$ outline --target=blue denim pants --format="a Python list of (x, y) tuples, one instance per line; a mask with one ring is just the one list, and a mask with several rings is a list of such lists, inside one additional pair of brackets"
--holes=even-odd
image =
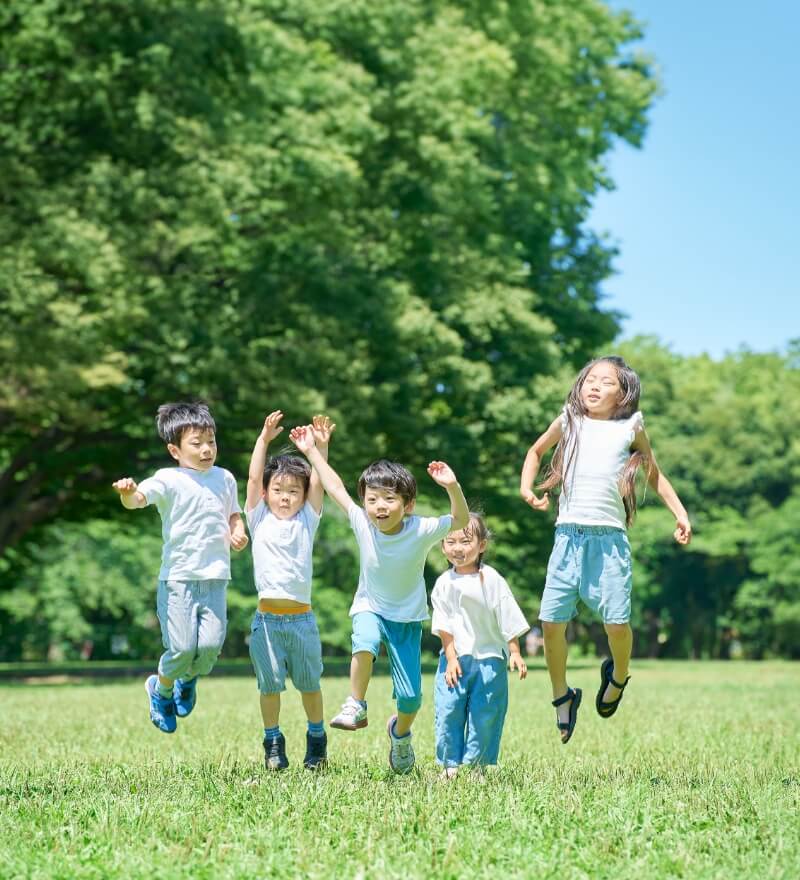
[(435, 747), (437, 763), (446, 767), (454, 767), (464, 764), (493, 765), (497, 763), (499, 749), (508, 703), (508, 678), (505, 659), (494, 657), (477, 659), (467, 654), (458, 658), (463, 673), (455, 687), (449, 687), (444, 679), (448, 661), (442, 652), (435, 682)]

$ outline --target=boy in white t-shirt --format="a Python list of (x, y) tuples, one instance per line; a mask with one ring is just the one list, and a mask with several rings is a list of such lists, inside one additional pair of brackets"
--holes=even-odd
[(435, 682), (435, 715), (436, 761), (442, 766), (445, 779), (455, 776), (462, 765), (496, 765), (508, 702), (508, 679), (506, 671), (506, 656), (510, 669), (518, 669), (520, 679), (526, 678), (527, 668), (520, 654), (519, 637), (530, 628), (505, 579), (493, 568), (482, 561), (490, 534), (481, 515), (471, 511), (469, 525), (462, 530), (450, 532), (442, 542), (442, 549), (452, 567), (437, 579), (431, 598), (433, 609), (432, 632), (441, 638), (442, 650)]
[(159, 407), (156, 419), (158, 433), (179, 466), (161, 469), (137, 485), (132, 478), (123, 478), (112, 484), (125, 508), (136, 509), (155, 503), (161, 517), (164, 544), (158, 585), (157, 608), (165, 651), (159, 660), (158, 675), (150, 675), (144, 684), (149, 698), (151, 722), (160, 730), (168, 734), (176, 730), (177, 718), (189, 715), (195, 706), (197, 676), (209, 674), (223, 646), (226, 630), (226, 590), (230, 575), (230, 549), (243, 550), (248, 542), (238, 501), (236, 483), (230, 472), (215, 466), (217, 451), (214, 421), (207, 406), (201, 403), (168, 403)]
[[(320, 521), (324, 491), (318, 475), (303, 458), (293, 455), (267, 456), (269, 443), (281, 433), (283, 413), (278, 409), (267, 416), (251, 457), (247, 487), (246, 514), (251, 535), (255, 581), (258, 592), (258, 608), (252, 624), (249, 648), (258, 683), (264, 731), (265, 766), (269, 770), (282, 770), (289, 766), (284, 738), (279, 725), (281, 699), (287, 673), (301, 695), (308, 722), (304, 768), (323, 769), (327, 760), (327, 739), (324, 729), (320, 680), (322, 672), (321, 641), (311, 603), (313, 541)], [(327, 458), (330, 436), (335, 427), (326, 416), (315, 416), (311, 428), (321, 456)]]
[(360, 554), (360, 577), (350, 614), (353, 618), (351, 694), (330, 726), (352, 731), (367, 726), (366, 693), (375, 659), (383, 642), (388, 654), (398, 712), (388, 720), (387, 731), (390, 740), (389, 765), (395, 773), (409, 773), (415, 762), (410, 729), (421, 704), (421, 622), (428, 617), (423, 571), (428, 551), (452, 529), (462, 529), (468, 524), (468, 508), (456, 476), (446, 463), (439, 461), (429, 463), (428, 474), (449, 493), (452, 514), (440, 517), (421, 517), (412, 515), (416, 497), (416, 482), (412, 474), (400, 464), (382, 460), (368, 466), (359, 479), (358, 490), (365, 507), (355, 504), (337, 473), (327, 463), (317, 446), (311, 426), (293, 428), (290, 438), (318, 472), (325, 490), (347, 515), (357, 540)]

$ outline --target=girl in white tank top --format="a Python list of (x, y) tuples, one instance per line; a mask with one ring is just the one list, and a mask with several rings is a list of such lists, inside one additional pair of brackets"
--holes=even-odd
[[(568, 687), (566, 679), (567, 648), (565, 635), (567, 624), (574, 617), (579, 598), (602, 617), (608, 637), (611, 657), (603, 661), (595, 704), (598, 714), (605, 719), (615, 714), (629, 679), (628, 670), (633, 642), (630, 625), (631, 557), (626, 531), (636, 512), (635, 478), (638, 467), (644, 466), (648, 485), (655, 490), (676, 518), (675, 541), (685, 545), (691, 540), (691, 522), (677, 494), (656, 463), (638, 406), (641, 386), (637, 374), (618, 356), (608, 356), (591, 361), (581, 370), (567, 398), (563, 411), (528, 450), (521, 476), (520, 493), (533, 510), (548, 510), (550, 489), (561, 488), (554, 546), (549, 563), (540, 612), (543, 628), (546, 661), (551, 680), (558, 727), (563, 744), (571, 739), (582, 697), (581, 689)], [(532, 488), (544, 454), (555, 445), (555, 451), (537, 496)]]

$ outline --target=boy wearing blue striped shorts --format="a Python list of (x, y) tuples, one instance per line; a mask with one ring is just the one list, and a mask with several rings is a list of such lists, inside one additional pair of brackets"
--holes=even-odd
[(155, 503), (162, 521), (163, 548), (157, 599), (157, 607), (164, 649), (156, 674), (149, 676), (145, 683), (152, 723), (164, 733), (175, 732), (178, 718), (190, 715), (196, 703), (197, 676), (209, 674), (222, 648), (226, 631), (226, 590), (230, 575), (230, 549), (243, 550), (248, 542), (238, 501), (236, 483), (230, 472), (215, 466), (217, 451), (214, 421), (205, 403), (168, 403), (159, 407), (156, 419), (158, 433), (179, 466), (161, 469), (137, 485), (132, 478), (122, 478), (113, 484), (125, 509), (138, 509)]
[[(267, 456), (269, 443), (281, 433), (283, 413), (278, 409), (267, 416), (252, 453), (247, 486), (246, 515), (251, 535), (255, 581), (258, 592), (258, 608), (252, 623), (249, 648), (258, 683), (264, 732), (265, 767), (269, 770), (282, 770), (288, 767), (285, 738), (279, 727), (281, 700), (287, 673), (301, 696), (308, 721), (304, 767), (311, 770), (323, 769), (327, 761), (327, 739), (324, 728), (320, 680), (323, 668), (320, 636), (311, 604), (313, 542), (320, 520), (324, 492), (318, 475), (303, 458), (293, 455)], [(335, 427), (326, 416), (315, 416), (311, 427), (322, 455), (326, 458), (330, 436)]]
[(399, 463), (382, 460), (368, 466), (359, 479), (358, 489), (364, 508), (355, 503), (315, 443), (312, 426), (293, 428), (290, 438), (318, 472), (326, 492), (347, 515), (359, 546), (360, 566), (359, 584), (350, 611), (353, 622), (351, 674), (351, 693), (330, 726), (345, 730), (356, 730), (367, 726), (366, 691), (381, 644), (386, 646), (398, 712), (390, 717), (386, 726), (390, 742), (389, 765), (395, 773), (409, 773), (416, 762), (411, 741), (411, 727), (421, 704), (421, 623), (429, 616), (423, 571), (428, 551), (452, 530), (461, 530), (469, 523), (469, 510), (452, 468), (440, 461), (430, 462), (428, 472), (434, 481), (448, 492), (452, 513), (439, 517), (413, 516), (417, 487), (413, 475)]

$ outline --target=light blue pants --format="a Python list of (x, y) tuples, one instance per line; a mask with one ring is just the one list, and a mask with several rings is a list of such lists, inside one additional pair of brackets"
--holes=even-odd
[(226, 609), (226, 593), (227, 581), (217, 579), (194, 581), (160, 581), (157, 594), (157, 610), (165, 651), (159, 660), (158, 673), (169, 679), (186, 679), (208, 674), (214, 665), (225, 641), (227, 620)]
[(455, 687), (449, 687), (444, 679), (448, 661), (442, 652), (435, 682), (435, 747), (437, 763), (449, 768), (464, 764), (493, 765), (497, 763), (499, 749), (508, 703), (508, 678), (505, 659), (495, 657), (476, 659), (469, 655), (458, 657), (463, 674)]

